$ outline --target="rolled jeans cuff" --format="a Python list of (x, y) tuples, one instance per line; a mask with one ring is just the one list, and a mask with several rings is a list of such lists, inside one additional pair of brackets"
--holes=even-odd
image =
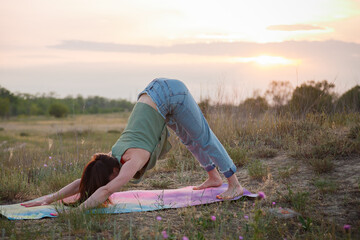
[(212, 170), (216, 167), (215, 164), (211, 164), (203, 168), (208, 172)]
[(235, 169), (230, 168), (230, 169), (224, 172), (221, 173), (227, 178), (231, 177), (236, 171), (236, 167)]

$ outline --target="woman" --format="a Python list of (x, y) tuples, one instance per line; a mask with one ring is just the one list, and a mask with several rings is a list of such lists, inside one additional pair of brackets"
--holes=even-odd
[(95, 154), (84, 169), (82, 178), (76, 180), (57, 192), (46, 197), (42, 200), (28, 203), (22, 205), (28, 207), (49, 204), (57, 200), (79, 193), (80, 197), (77, 203), (81, 209), (93, 208), (105, 202), (112, 193), (120, 191), (122, 186), (134, 178), (136, 183), (140, 181), (145, 171), (154, 167), (156, 160), (168, 151), (170, 146), (167, 141), (168, 133), (167, 127), (171, 128), (208, 173), (208, 180), (192, 189), (199, 190), (211, 187), (218, 187), (222, 185), (222, 179), (216, 167), (217, 166), (222, 174), (228, 179), (228, 189), (216, 197), (222, 199), (230, 199), (243, 194), (243, 189), (235, 175), (236, 167), (224, 148), (209, 127), (199, 107), (186, 87), (180, 80), (160, 78), (154, 80), (139, 94), (137, 102), (129, 118), (127, 126), (109, 154)]

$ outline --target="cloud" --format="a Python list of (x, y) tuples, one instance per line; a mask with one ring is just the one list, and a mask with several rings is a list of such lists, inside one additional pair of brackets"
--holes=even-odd
[(327, 29), (319, 26), (318, 26), (306, 24), (295, 24), (293, 25), (273, 25), (269, 26), (266, 28), (267, 30), (280, 31), (303, 31), (320, 30), (325, 30)]
[(162, 46), (140, 45), (97, 42), (73, 40), (66, 40), (57, 45), (48, 46), (52, 48), (79, 51), (91, 51), (114, 52), (157, 54), (182, 54), (206, 56), (250, 57), (267, 54), (268, 55), (281, 56), (291, 58), (314, 58), (321, 59), (338, 58), (343, 57), (350, 58), (356, 54), (360, 54), (360, 44), (354, 43), (331, 40), (327, 41), (290, 41), (271, 43), (237, 42), (226, 42), (200, 43), (180, 44), (169, 46)]

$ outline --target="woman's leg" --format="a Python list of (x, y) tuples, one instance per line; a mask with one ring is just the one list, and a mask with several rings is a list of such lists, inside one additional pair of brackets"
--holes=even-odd
[(221, 198), (232, 198), (238, 195), (242, 194), (243, 190), (235, 175), (236, 167), (223, 146), (209, 127), (207, 122), (196, 102), (184, 84), (178, 80), (164, 79), (155, 79), (144, 91), (150, 96), (157, 106), (158, 110), (166, 120), (169, 127), (174, 131), (181, 141), (200, 163), (208, 173), (209, 177), (206, 181), (194, 189), (202, 189), (208, 187), (215, 187), (221, 185), (221, 178), (218, 172), (215, 168), (215, 164), (219, 168), (220, 172), (226, 177), (229, 183), (229, 187), (227, 191), (220, 195)]

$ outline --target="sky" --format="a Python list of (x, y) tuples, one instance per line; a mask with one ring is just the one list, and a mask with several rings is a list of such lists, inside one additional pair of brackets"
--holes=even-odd
[(102, 96), (115, 99), (121, 98), (134, 101), (138, 93), (154, 78), (165, 77), (183, 80), (197, 100), (209, 97), (214, 101), (224, 101), (239, 102), (256, 93), (264, 93), (272, 81), (289, 81), (294, 88), (310, 80), (318, 81), (327, 80), (336, 85), (336, 91), (340, 94), (360, 83), (360, 0), (255, 0), (251, 1), (235, 0), (127, 0), (0, 0), (0, 85), (13, 92), (39, 94), (54, 92), (58, 97), (73, 96)]

